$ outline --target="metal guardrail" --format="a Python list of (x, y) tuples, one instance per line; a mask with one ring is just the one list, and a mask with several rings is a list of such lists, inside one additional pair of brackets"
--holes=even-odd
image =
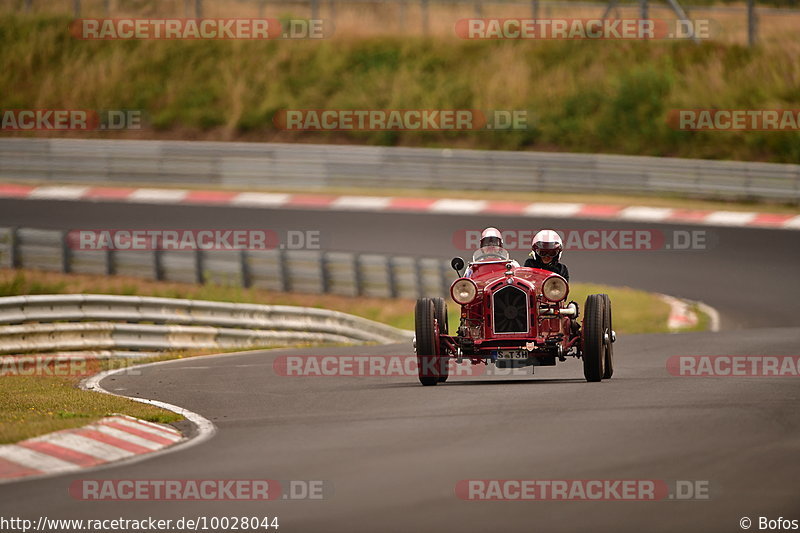
[(316, 343), (386, 343), (407, 341), (413, 334), (386, 325), (336, 311), (300, 307), (241, 304), (161, 298), (88, 294), (84, 295), (39, 295), (0, 298), (0, 354), (38, 353), (100, 350), (150, 352), (168, 350), (264, 347)]
[(3, 179), (113, 184), (118, 183), (145, 183), (163, 185), (209, 185), (233, 188), (363, 187), (368, 188), (625, 193), (662, 195), (671, 194), (800, 203), (800, 165), (613, 155), (321, 145), (266, 143), (236, 143), (169, 141), (130, 141), (0, 138), (0, 175)]
[(152, 280), (191, 283), (213, 283), (224, 285), (259, 288), (282, 292), (319, 293), (386, 298), (411, 298), (446, 295), (453, 275), (448, 262), (439, 259), (319, 251), (275, 249), (271, 250), (209, 251), (200, 249), (189, 251), (136, 250), (132, 251), (111, 250), (103, 251), (78, 250), (70, 248), (66, 231), (19, 228), (0, 228), (0, 268), (22, 268), (69, 273), (108, 275), (120, 274)]

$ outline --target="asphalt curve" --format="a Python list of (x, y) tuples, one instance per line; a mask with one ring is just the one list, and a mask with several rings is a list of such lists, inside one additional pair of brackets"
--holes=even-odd
[[(633, 286), (701, 300), (721, 310), (723, 332), (619, 337), (615, 377), (598, 384), (584, 383), (579, 362), (574, 360), (521, 377), (455, 377), (442, 386), (423, 389), (413, 377), (283, 377), (273, 369), (273, 360), (282, 355), (411, 355), (407, 345), (258, 352), (182, 361), (142, 369), (142, 376), (118, 376), (105, 379), (102, 386), (119, 393), (163, 400), (203, 414), (218, 426), (219, 432), (212, 440), (182, 452), (100, 471), (0, 486), (0, 516), (84, 518), (278, 515), (283, 531), (721, 531), (738, 531), (741, 517), (800, 518), (797, 481), (800, 476), (800, 419), (795, 408), (800, 395), (796, 378), (691, 378), (670, 376), (665, 362), (673, 355), (798, 355), (800, 325), (795, 315), (799, 287), (795, 280), (800, 250), (796, 232), (704, 227), (712, 238), (708, 249), (692, 251), (587, 251), (568, 254), (572, 279)], [(24, 201), (0, 201), (0, 224), (57, 228), (132, 228), (194, 228), (207, 227), (321, 230), (325, 248), (446, 257), (461, 252), (452, 240), (457, 231), (491, 225), (506, 228), (553, 226), (566, 229), (623, 228), (698, 229), (652, 224), (439, 215), (408, 215)], [(325, 480), (330, 490), (323, 501), (228, 502), (92, 502), (73, 500), (67, 490), (78, 479), (248, 479)], [(466, 502), (455, 496), (456, 483), (469, 479), (639, 479), (707, 483), (710, 499), (688, 501), (626, 502)]]

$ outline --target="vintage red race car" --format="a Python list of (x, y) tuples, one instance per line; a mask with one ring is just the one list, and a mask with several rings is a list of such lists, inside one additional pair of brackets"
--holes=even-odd
[(420, 383), (428, 386), (447, 381), (451, 363), (493, 364), (500, 368), (552, 366), (569, 356), (582, 358), (585, 379), (591, 383), (611, 378), (613, 374), (613, 344), (616, 340), (612, 324), (611, 302), (607, 294), (591, 294), (586, 300), (582, 325), (578, 324), (579, 306), (575, 301), (567, 302), (570, 287), (564, 278), (550, 271), (520, 266), (501, 248), (490, 254), (476, 255), (463, 276), (464, 259), (454, 258), (451, 264), (459, 276), (450, 287), (451, 298), (461, 307), (459, 328), (455, 335), (449, 335), (446, 302), (444, 298), (421, 298), (416, 301), (414, 346), (417, 354)]

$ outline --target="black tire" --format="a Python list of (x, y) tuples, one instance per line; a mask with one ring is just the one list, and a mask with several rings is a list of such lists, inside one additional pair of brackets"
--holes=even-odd
[[(439, 326), (439, 334), (448, 334), (449, 330), (447, 308), (447, 304), (444, 298), (438, 297), (432, 299), (434, 306), (434, 314)], [(449, 376), (449, 369), (446, 358), (445, 360), (440, 362), (441, 366), (438, 381), (440, 383), (446, 382)], [(445, 352), (440, 345), (439, 353), (441, 354)]]
[(430, 298), (421, 298), (416, 301), (415, 312), (415, 329), (419, 379), (423, 386), (435, 386), (439, 380), (437, 347), (438, 339), (435, 334), (434, 320), (435, 316), (434, 304)]
[(589, 382), (598, 382), (602, 380), (604, 373), (605, 351), (605, 344), (603, 340), (605, 317), (605, 303), (601, 295), (594, 294), (587, 297), (584, 311), (583, 332), (583, 362), (585, 379)]
[(613, 376), (614, 368), (614, 346), (612, 340), (613, 323), (612, 320), (612, 309), (610, 297), (606, 294), (602, 294), (605, 310), (605, 335), (607, 335), (606, 348), (606, 352), (604, 364), (604, 370), (603, 379), (609, 379)]

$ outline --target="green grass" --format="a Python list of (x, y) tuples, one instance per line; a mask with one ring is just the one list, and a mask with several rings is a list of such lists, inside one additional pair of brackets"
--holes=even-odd
[(180, 415), (155, 407), (119, 397), (81, 390), (76, 387), (78, 379), (62, 377), (3, 376), (0, 380), (0, 444), (11, 443), (54, 431), (79, 427), (113, 414), (125, 414), (153, 422), (162, 423), (174, 422), (183, 419)]
[[(450, 37), (387, 36), (358, 38), (345, 36), (319, 41), (124, 41), (78, 41), (67, 35), (67, 17), (0, 15), (0, 69), (0, 108), (142, 109), (149, 119), (145, 137), (337, 142), (389, 145), (442, 146), (500, 149), (535, 149), (786, 162), (800, 161), (800, 132), (689, 132), (672, 130), (665, 119), (670, 108), (796, 108), (800, 97), (800, 43), (796, 39), (751, 49), (739, 45), (720, 43), (605, 41), (465, 41)], [(532, 128), (514, 132), (357, 132), (303, 133), (278, 131), (272, 124), (273, 114), (282, 109), (435, 109), (528, 110)]]

